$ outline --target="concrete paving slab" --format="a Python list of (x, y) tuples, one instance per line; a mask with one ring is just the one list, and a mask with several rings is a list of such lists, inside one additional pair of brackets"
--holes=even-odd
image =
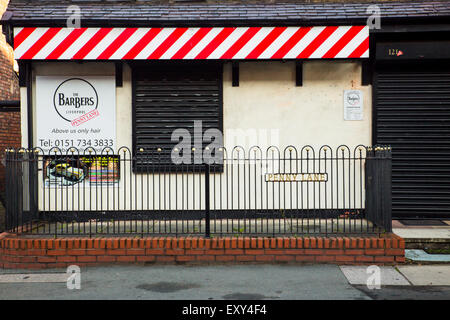
[[(351, 285), (366, 285), (368, 278), (373, 274), (370, 272), (368, 272), (368, 266), (340, 266), (341, 270)], [(410, 285), (406, 278), (401, 275), (394, 267), (386, 266), (380, 266), (381, 281), (381, 285)]]
[(399, 236), (405, 239), (414, 238), (418, 238), (422, 239), (426, 238), (431, 239), (450, 239), (450, 228), (393, 228), (393, 232)]
[(431, 285), (441, 286), (446, 285), (450, 285), (450, 265), (432, 265), (420, 266), (415, 265), (411, 266), (402, 266), (398, 267), (399, 271), (414, 285), (420, 285), (424, 286)]
[(406, 249), (405, 252), (405, 256), (406, 258), (414, 261), (435, 262), (450, 262), (450, 254), (429, 254), (423, 250), (419, 249)]
[(32, 274), (28, 273), (26, 274), (0, 274), (0, 283), (50, 283), (67, 282), (69, 275), (65, 273), (36, 273)]

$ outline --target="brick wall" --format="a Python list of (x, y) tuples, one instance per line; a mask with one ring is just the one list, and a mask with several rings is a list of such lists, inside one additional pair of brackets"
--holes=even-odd
[[(21, 143), (20, 112), (0, 112), (0, 232), (4, 227), (4, 210), (2, 201), (4, 192), (4, 177), (5, 171), (4, 162), (4, 151), (6, 147), (20, 147)], [(0, 101), (5, 100), (20, 100), (18, 80), (13, 68), (14, 65), (13, 50), (7, 43), (0, 25)], [(0, 0), (0, 17), (2, 16), (7, 7), (9, 0)]]
[(163, 264), (262, 263), (304, 263), (363, 264), (391, 265), (405, 262), (404, 251), (405, 244), (403, 239), (393, 234), (389, 234), (383, 237), (306, 237), (302, 238), (286, 237), (267, 238), (231, 237), (207, 239), (199, 237), (158, 237), (138, 239), (134, 238), (81, 238), (43, 239), (11, 238), (5, 233), (0, 236), (0, 268), (31, 268), (35, 269), (67, 267), (69, 265), (88, 266), (125, 263), (140, 264), (156, 263)]

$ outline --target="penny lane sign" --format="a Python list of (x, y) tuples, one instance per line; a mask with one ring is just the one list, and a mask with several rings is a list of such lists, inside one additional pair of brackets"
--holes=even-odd
[(327, 173), (275, 173), (271, 173), (269, 174), (265, 174), (265, 181), (268, 182), (328, 182), (328, 177)]

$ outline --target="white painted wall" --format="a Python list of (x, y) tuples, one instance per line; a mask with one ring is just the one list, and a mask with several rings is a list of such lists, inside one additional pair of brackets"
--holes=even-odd
[[(229, 148), (235, 145), (242, 145), (246, 148), (256, 144), (265, 147), (274, 144), (281, 148), (291, 145), (299, 147), (307, 144), (317, 148), (324, 144), (329, 145), (334, 148), (342, 144), (348, 145), (352, 148), (360, 144), (371, 145), (371, 86), (361, 86), (361, 66), (360, 62), (338, 61), (305, 61), (303, 68), (303, 86), (295, 87), (295, 62), (260, 62), (246, 62), (240, 64), (240, 87), (232, 87), (231, 64), (224, 65), (223, 101), (225, 145)], [(123, 85), (110, 94), (116, 94), (116, 128), (117, 146), (125, 146), (132, 147), (132, 104), (131, 71), (128, 65), (124, 65)], [(80, 63), (68, 62), (61, 63), (46, 62), (33, 64), (34, 75), (70, 75), (74, 76), (93, 75), (114, 75), (114, 64), (93, 62)], [(159, 208), (153, 198), (153, 189), (144, 182), (140, 185), (139, 175), (137, 188), (129, 192), (130, 181), (135, 181), (134, 175), (126, 179), (121, 178), (120, 186), (109, 189), (122, 195), (126, 183), (128, 187), (127, 192), (120, 202), (134, 205), (136, 209)], [(343, 112), (343, 91), (352, 89), (363, 90), (364, 100), (364, 116), (362, 121), (344, 121)], [(66, 197), (73, 198), (78, 204), (79, 185), (73, 190), (62, 190), (57, 194), (46, 188), (47, 196), (43, 195), (42, 179), (40, 179), (40, 209), (46, 201), (46, 210), (62, 209), (61, 204), (66, 202)], [(112, 193), (104, 188), (103, 196), (94, 198), (81, 190), (80, 203), (99, 203), (104, 210), (108, 202), (110, 208), (116, 205), (111, 198)], [(21, 87), (22, 129), (23, 146), (27, 146), (26, 97), (26, 89)], [(192, 198), (192, 190), (199, 190), (193, 184), (192, 176), (187, 176), (190, 191), (186, 191), (186, 196)], [(248, 207), (254, 207), (255, 203), (252, 196), (248, 201), (240, 204)], [(220, 183), (218, 176), (213, 184), (218, 188), (225, 183), (225, 176)], [(175, 208), (170, 204), (173, 199), (164, 204), (164, 208)], [(33, 106), (35, 103), (35, 79), (33, 85)], [(171, 187), (175, 186), (175, 176), (171, 176)], [(356, 193), (357, 203), (364, 202)], [(65, 209), (76, 210), (83, 208), (77, 206)], [(319, 183), (311, 183), (312, 188), (318, 188)], [(236, 200), (238, 191), (236, 187), (233, 192)], [(203, 203), (201, 196), (196, 204)], [(340, 196), (339, 190), (335, 190), (335, 195)], [(54, 203), (57, 196), (60, 205)], [(255, 190), (249, 189), (248, 192), (262, 192)], [(156, 193), (155, 200), (160, 196)], [(151, 176), (150, 181), (156, 178)], [(151, 203), (149, 208), (146, 203)]]

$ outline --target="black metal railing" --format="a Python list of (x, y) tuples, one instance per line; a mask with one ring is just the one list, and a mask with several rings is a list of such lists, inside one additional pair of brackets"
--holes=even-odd
[(106, 147), (99, 155), (91, 148), (81, 151), (70, 149), (64, 154), (58, 149), (52, 149), (46, 155), (41, 149), (8, 149), (6, 153), (6, 228), (12, 232), (61, 236), (71, 235), (132, 234), (203, 235), (207, 237), (219, 235), (253, 235), (358, 234), (391, 232), (391, 152), (389, 147), (382, 146), (372, 147), (358, 146), (352, 149), (341, 145), (334, 150), (327, 145), (316, 149), (308, 145), (300, 149), (290, 146), (283, 150), (273, 147), (263, 150), (257, 146), (248, 150), (238, 147), (228, 150), (221, 148), (215, 151), (215, 161), (202, 159), (195, 164), (167, 161), (167, 157), (161, 157), (163, 150), (137, 150), (134, 154), (127, 148), (120, 148), (116, 153)]

